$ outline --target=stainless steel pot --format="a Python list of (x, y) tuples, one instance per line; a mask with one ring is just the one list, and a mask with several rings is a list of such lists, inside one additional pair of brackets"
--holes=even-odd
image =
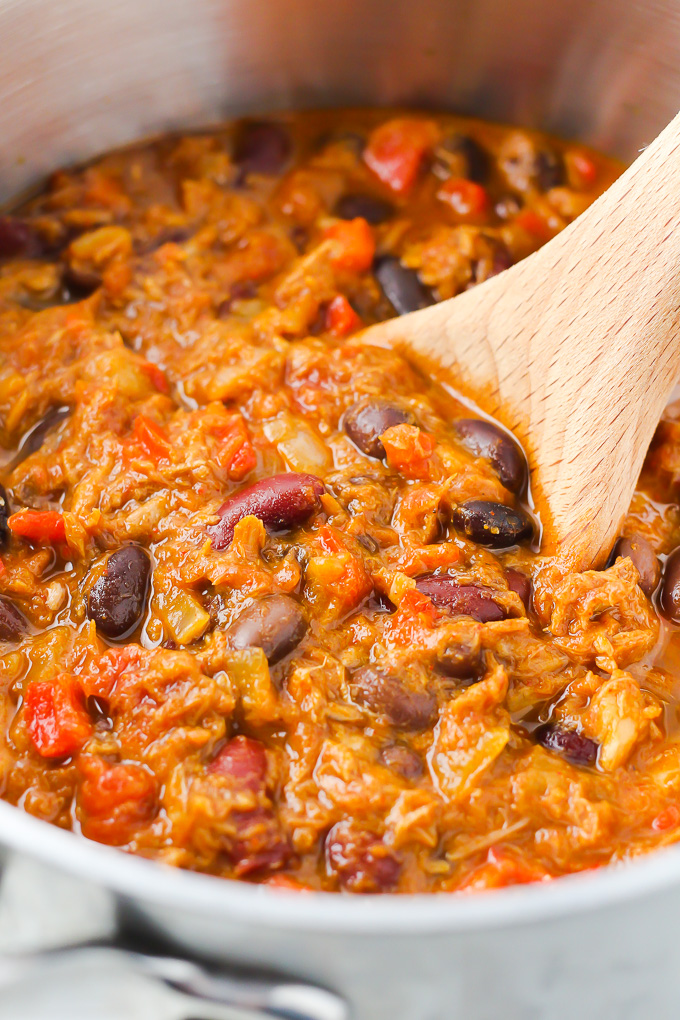
[[(106, 5), (83, 0), (0, 0), (0, 201), (33, 183), (50, 169), (148, 133), (214, 121), (235, 111), (334, 104), (393, 104), (434, 105), (547, 128), (631, 159), (672, 116), (680, 103), (680, 4), (663, 0), (389, 0), (191, 0), (120, 0)], [(549, 884), (472, 897), (353, 898), (276, 892), (166, 869), (60, 832), (0, 802), (0, 839), (11, 854), (28, 855), (79, 877), (84, 889), (109, 888), (134, 918), (202, 958), (264, 966), (339, 993), (358, 1020), (570, 1020), (575, 1014), (591, 1020), (676, 1020), (680, 1005), (680, 851), (667, 851), (627, 866)], [(271, 1016), (340, 1017), (339, 1002), (308, 989), (265, 985), (239, 991), (222, 983), (220, 995), (268, 1008)], [(168, 977), (172, 964), (128, 958), (167, 982), (192, 986), (190, 975)], [(206, 995), (220, 998), (213, 983)]]

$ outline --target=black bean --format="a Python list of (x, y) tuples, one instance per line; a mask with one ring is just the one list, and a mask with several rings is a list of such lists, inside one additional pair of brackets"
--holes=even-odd
[(526, 459), (523, 452), (514, 439), (493, 423), (482, 419), (468, 418), (458, 420), (454, 423), (457, 432), (467, 448), (477, 455), (490, 460), (504, 486), (514, 492), (519, 493), (525, 485), (527, 474)]
[(508, 587), (518, 595), (527, 610), (530, 608), (532, 596), (532, 580), (525, 574), (513, 568), (506, 569), (506, 578)]
[(393, 743), (383, 747), (380, 752), (380, 760), (386, 767), (409, 780), (415, 780), (422, 775), (424, 768), (422, 759), (419, 755), (405, 744)]
[(40, 449), (48, 433), (68, 418), (71, 413), (71, 408), (67, 406), (52, 408), (23, 436), (13, 463), (13, 467), (20, 463), (26, 458)]
[(536, 741), (547, 749), (555, 752), (573, 764), (581, 766), (591, 766), (596, 763), (599, 747), (597, 742), (575, 731), (562, 728), (558, 723), (550, 722), (538, 727), (533, 734)]
[(40, 254), (40, 241), (33, 227), (25, 221), (16, 217), (6, 216), (0, 218), (0, 260), (18, 257), (31, 257)]
[(402, 265), (398, 258), (387, 256), (381, 259), (376, 263), (374, 271), (376, 277), (385, 296), (399, 315), (405, 314), (435, 304), (435, 299), (430, 290), (422, 284), (416, 272)]
[(2, 485), (0, 485), (0, 548), (6, 544), (9, 536), (8, 519), (10, 515), (10, 507), (6, 491)]
[(489, 154), (475, 139), (467, 135), (457, 133), (447, 137), (442, 143), (440, 147), (456, 157), (454, 162), (447, 160), (450, 164), (450, 169), (453, 176), (463, 177), (481, 184), (485, 183), (488, 178), (491, 164)]
[(544, 148), (536, 152), (534, 171), (536, 182), (541, 190), (547, 191), (564, 183), (564, 165), (560, 155), (552, 149)]
[(28, 629), (28, 622), (23, 614), (9, 598), (0, 595), (0, 641), (18, 642)]
[(237, 649), (257, 647), (263, 650), (269, 664), (274, 665), (292, 651), (300, 642), (307, 631), (308, 623), (299, 605), (287, 595), (278, 594), (266, 597), (246, 608), (227, 630), (231, 645)]
[(467, 615), (480, 622), (500, 621), (506, 617), (505, 610), (493, 599), (493, 590), (480, 586), (460, 583), (454, 576), (445, 575), (423, 575), (416, 580), (416, 586), (418, 590), (429, 597), (436, 606), (449, 609), (454, 615)]
[(661, 576), (661, 569), (659, 561), (650, 543), (642, 536), (635, 535), (630, 537), (622, 537), (617, 540), (607, 565), (613, 564), (618, 557), (626, 557), (631, 559), (640, 576), (639, 586), (650, 597), (657, 587)]
[(334, 213), (337, 217), (348, 220), (362, 218), (372, 225), (378, 225), (386, 221), (394, 215), (395, 209), (393, 205), (384, 199), (365, 193), (350, 193), (341, 197), (335, 206)]
[(455, 508), (452, 515), (454, 525), (477, 543), (494, 548), (507, 548), (531, 537), (533, 533), (533, 527), (530, 518), (522, 512), (502, 504), (483, 500), (470, 500)]
[(110, 555), (105, 570), (92, 587), (89, 595), (87, 609), (88, 617), (95, 622), (98, 629), (108, 638), (125, 638), (137, 627), (145, 612), (151, 569), (150, 558), (145, 550), (135, 545), (125, 545)]
[(398, 883), (402, 865), (393, 848), (389, 847), (379, 836), (361, 828), (355, 821), (343, 820), (334, 825), (328, 833), (325, 842), (325, 852), (327, 868), (331, 874), (336, 876), (343, 888), (355, 893), (380, 893), (389, 891)]
[(345, 414), (343, 420), (343, 427), (348, 436), (361, 451), (368, 456), (382, 459), (385, 455), (385, 450), (380, 438), (391, 426), (407, 423), (413, 423), (414, 418), (411, 413), (386, 400), (379, 398), (367, 398), (352, 405)]
[(421, 730), (433, 726), (437, 716), (437, 703), (435, 697), (427, 690), (410, 686), (394, 674), (385, 673), (373, 667), (363, 667), (353, 673), (349, 683), (349, 688), (352, 699), (358, 704), (379, 715), (384, 716), (391, 725), (407, 730)]
[(227, 500), (218, 510), (219, 522), (208, 529), (214, 549), (219, 551), (228, 547), (232, 540), (235, 526), (245, 516), (253, 515), (259, 518), (268, 530), (275, 533), (288, 531), (306, 521), (320, 506), (320, 497), (325, 490), (324, 483), (316, 476), (300, 473), (286, 473), (263, 479)]
[(272, 121), (253, 121), (241, 124), (235, 141), (233, 159), (244, 173), (275, 175), (282, 172), (291, 154), (291, 141), (288, 131), (282, 124)]
[(659, 601), (660, 607), (665, 617), (674, 623), (680, 624), (680, 547), (677, 547), (668, 557), (664, 566)]

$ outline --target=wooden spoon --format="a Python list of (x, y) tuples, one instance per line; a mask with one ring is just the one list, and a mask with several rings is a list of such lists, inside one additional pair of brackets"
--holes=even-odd
[(532, 487), (544, 526), (542, 552), (557, 556), (565, 567), (581, 569), (604, 563), (627, 511), (651, 438), (680, 370), (680, 113), (619, 179), (572, 224), (534, 254), (498, 276), (453, 299), (374, 326), (362, 334), (368, 343), (397, 346), (423, 369), (448, 376), (459, 391), (474, 398), (482, 408), (508, 426), (524, 444), (530, 460)]

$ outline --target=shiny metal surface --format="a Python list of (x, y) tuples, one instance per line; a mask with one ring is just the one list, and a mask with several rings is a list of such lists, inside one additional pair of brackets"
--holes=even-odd
[[(346, 103), (433, 105), (542, 127), (585, 140), (624, 158), (632, 158), (676, 112), (680, 103), (680, 0), (417, 0), (265, 0), (120, 0), (108, 4), (85, 0), (0, 0), (0, 202), (33, 183), (54, 167), (153, 132), (214, 121), (234, 111)], [(113, 893), (128, 913), (183, 946), (215, 960), (255, 963), (343, 992), (360, 1020), (572, 1020), (575, 1012), (592, 1020), (676, 1020), (680, 992), (680, 851), (668, 851), (624, 868), (480, 897), (349, 898), (276, 892), (165, 869), (53, 829), (0, 802), (0, 841), (14, 854), (31, 855)]]

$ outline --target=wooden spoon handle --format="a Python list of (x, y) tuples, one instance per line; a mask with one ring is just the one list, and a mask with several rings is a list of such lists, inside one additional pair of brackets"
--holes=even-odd
[(532, 470), (532, 485), (544, 525), (543, 552), (560, 555), (565, 564), (577, 567), (601, 564), (610, 550), (627, 509), (653, 432), (680, 369), (680, 114), (620, 178), (584, 214), (540, 250), (502, 274), (452, 300), (367, 330), (366, 341), (397, 344), (427, 371), (443, 369), (457, 386), (515, 432), (527, 449)]

